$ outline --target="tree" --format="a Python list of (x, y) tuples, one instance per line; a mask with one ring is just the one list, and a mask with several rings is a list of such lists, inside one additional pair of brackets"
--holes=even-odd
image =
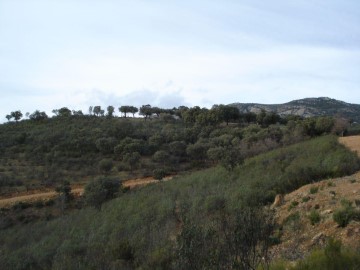
[(196, 121), (197, 116), (202, 112), (201, 108), (197, 106), (196, 106), (189, 109), (182, 109), (181, 111), (181, 115), (185, 123), (190, 124), (194, 124)]
[(119, 109), (119, 113), (120, 111), (124, 116), (125, 119), (127, 117), (127, 113), (131, 112), (130, 111), (130, 106), (122, 106), (117, 109)]
[(23, 115), (20, 110), (15, 111), (11, 112), (11, 118), (15, 118), (13, 119), (17, 122), (21, 119)]
[(181, 141), (173, 141), (168, 145), (169, 147), (169, 151), (171, 155), (175, 158), (176, 163), (179, 163), (181, 160), (186, 154), (186, 148), (187, 146), (185, 142)]
[(196, 124), (198, 124), (202, 126), (216, 125), (217, 124), (221, 121), (220, 119), (220, 115), (214, 110), (209, 110), (205, 108), (204, 107), (196, 117)]
[(164, 165), (169, 162), (170, 155), (168, 154), (169, 153), (163, 150), (158, 150), (160, 151), (155, 152), (152, 158), (153, 160), (153, 161), (161, 163)]
[(262, 269), (268, 269), (269, 260), (269, 249), (271, 245), (271, 238), (275, 225), (274, 219), (272, 214), (258, 208), (252, 208), (246, 207), (236, 210), (235, 214), (227, 214), (222, 201), (213, 214), (212, 222), (208, 222), (212, 225), (207, 228), (191, 223), (190, 219), (183, 217), (184, 223), (183, 228), (177, 239), (177, 248), (176, 252), (177, 256), (175, 263), (176, 269), (243, 269), (252, 270), (259, 269), (260, 264)]
[(158, 180), (162, 180), (166, 175), (166, 174), (165, 170), (161, 169), (156, 169), (153, 171), (153, 175), (154, 179)]
[(105, 154), (112, 154), (114, 150), (114, 148), (116, 144), (116, 139), (112, 137), (102, 137), (104, 138), (100, 138), (95, 141), (96, 148), (102, 153)]
[(108, 106), (107, 109), (107, 115), (109, 118), (113, 117), (114, 112), (115, 110), (113, 106)]
[(12, 116), (10, 115), (6, 115), (6, 118), (9, 122), (11, 120)]
[(239, 110), (235, 107), (223, 105), (215, 105), (211, 108), (218, 114), (218, 118), (222, 121), (226, 121), (227, 126), (230, 121), (236, 121), (240, 119), (240, 114)]
[(48, 118), (47, 114), (43, 111), (44, 112), (40, 112), (39, 110), (36, 110), (35, 112), (29, 115), (29, 119), (31, 120), (38, 121), (44, 120)]
[(93, 106), (89, 106), (88, 113), (89, 111), (89, 115), (92, 115), (93, 111)]
[(149, 105), (142, 105), (140, 109), (140, 115), (143, 115), (146, 122), (147, 117), (148, 118), (150, 118), (153, 113), (153, 111), (151, 105), (147, 104)]
[(57, 116), (62, 117), (67, 117), (71, 116), (72, 113), (71, 110), (66, 107), (63, 107), (59, 109), (55, 109), (51, 111)]
[(62, 212), (65, 210), (66, 206), (66, 205), (72, 198), (70, 182), (65, 180), (59, 185), (55, 188), (55, 191), (58, 193), (59, 197), (58, 196), (59, 200), (60, 206)]
[(89, 183), (85, 186), (84, 193), (84, 200), (86, 204), (86, 205), (94, 207), (99, 210), (100, 210), (103, 203), (110, 199), (114, 198), (119, 191), (121, 184), (120, 180), (116, 179), (106, 178), (100, 178), (98, 179), (93, 181)]
[(72, 109), (72, 114), (75, 116), (83, 116), (84, 115), (82, 111), (83, 110), (77, 110), (79, 111), (73, 110)]
[(102, 172), (106, 174), (110, 172), (113, 167), (113, 161), (110, 159), (102, 159), (99, 163), (99, 170)]
[(124, 162), (125, 162), (129, 165), (131, 172), (137, 166), (141, 158), (141, 155), (137, 152), (132, 152), (134, 153), (129, 153), (125, 154), (124, 159), (123, 157)]
[(97, 116), (99, 116), (101, 112), (101, 106), (94, 106), (93, 109), (93, 113)]
[(138, 112), (139, 111), (137, 107), (124, 105), (124, 106), (119, 107), (119, 111), (124, 114), (125, 119), (127, 117), (127, 113), (132, 113), (134, 118), (134, 114)]
[(129, 108), (129, 112), (133, 114), (133, 118), (136, 112), (137, 113), (139, 111), (137, 107), (131, 106)]

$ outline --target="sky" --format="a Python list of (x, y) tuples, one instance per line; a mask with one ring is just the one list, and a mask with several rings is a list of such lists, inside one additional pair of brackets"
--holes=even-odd
[(360, 0), (354, 0), (203, 0), (0, 0), (0, 121), (6, 121), (5, 115), (16, 110), (31, 113), (38, 109), (52, 115), (51, 110), (66, 107), (87, 112), (90, 105), (113, 106), (130, 105), (139, 106), (146, 104), (168, 108), (180, 105), (210, 107), (214, 104), (227, 104), (237, 102), (270, 103), (282, 103), (306, 97), (329, 97), (360, 105)]

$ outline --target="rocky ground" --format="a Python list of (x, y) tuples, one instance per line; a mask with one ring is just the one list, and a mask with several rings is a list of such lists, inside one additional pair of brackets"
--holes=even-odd
[[(344, 228), (340, 227), (333, 219), (333, 215), (335, 211), (342, 208), (344, 203), (351, 202), (354, 208), (360, 210), (360, 172), (353, 175), (345, 177), (325, 180), (304, 186), (293, 192), (284, 196), (277, 206), (271, 207), (275, 210), (275, 215), (280, 227), (277, 233), (280, 243), (273, 248), (273, 253), (275, 257), (281, 256), (289, 260), (293, 260), (302, 258), (310, 251), (315, 248), (324, 246), (328, 238), (331, 237), (341, 240), (344, 246), (354, 249), (360, 247), (360, 222), (356, 221), (352, 221)], [(340, 142), (344, 143), (348, 147), (360, 154), (360, 136), (354, 136), (352, 137), (340, 138)], [(310, 216), (315, 213), (319, 214), (320, 219), (317, 223), (312, 224)]]

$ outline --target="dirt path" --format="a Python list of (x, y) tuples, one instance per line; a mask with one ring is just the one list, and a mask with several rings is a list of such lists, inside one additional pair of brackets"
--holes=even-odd
[[(0, 198), (0, 207), (8, 207), (13, 205), (19, 202), (32, 202), (40, 200), (47, 200), (56, 197), (57, 193), (54, 191), (38, 191), (40, 192), (29, 194), (20, 194), (12, 197), (6, 198)], [(143, 178), (128, 180), (123, 182), (123, 186), (131, 189), (137, 187), (147, 185), (153, 183), (158, 183), (159, 181), (151, 177)], [(77, 186), (72, 188), (72, 194), (82, 195), (84, 188)], [(172, 179), (172, 176), (168, 176), (161, 181), (167, 181)]]
[(359, 156), (360, 156), (360, 136), (350, 136), (348, 137), (341, 137), (339, 138), (339, 142), (343, 144), (347, 147), (353, 151), (356, 151)]

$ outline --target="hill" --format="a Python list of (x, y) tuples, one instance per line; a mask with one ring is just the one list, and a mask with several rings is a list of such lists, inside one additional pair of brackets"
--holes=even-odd
[[(281, 243), (274, 248), (274, 253), (278, 256), (284, 257), (289, 260), (302, 259), (315, 248), (324, 247), (330, 237), (340, 240), (344, 246), (354, 249), (359, 248), (360, 232), (360, 221), (351, 221), (348, 225), (343, 227), (338, 225), (333, 218), (334, 213), (343, 208), (343, 204), (351, 203), (356, 211), (359, 207), (360, 177), (360, 172), (349, 176), (324, 180), (317, 183), (306, 185), (284, 196), (284, 204), (277, 208), (275, 212), (279, 222), (282, 226), (281, 237)], [(318, 219), (312, 222), (311, 215), (315, 216), (318, 215)]]
[[(164, 182), (137, 190), (132, 190), (109, 202), (99, 211), (89, 208), (78, 210), (50, 221), (46, 220), (0, 229), (0, 244), (2, 248), (0, 260), (3, 269), (181, 269), (218, 269), (218, 263), (225, 263), (222, 258), (233, 259), (222, 232), (235, 233), (232, 217), (237, 215), (242, 206), (263, 205), (273, 200), (277, 192), (290, 192), (305, 184), (329, 177), (335, 177), (354, 173), (359, 167), (359, 162), (355, 154), (350, 152), (337, 142), (337, 137), (325, 136), (265, 153), (245, 160), (243, 164), (228, 172), (220, 167), (212, 168), (184, 176), (178, 176), (172, 181)], [(206, 265), (206, 267), (194, 268), (192, 263)]]
[(360, 104), (352, 104), (337, 100), (326, 97), (320, 97), (318, 98), (308, 98), (297, 100), (291, 101), (287, 103), (281, 104), (268, 104), (246, 103), (234, 103), (230, 105), (236, 107), (243, 113), (251, 112), (255, 113), (259, 113), (263, 109), (270, 112), (274, 112), (282, 116), (291, 115), (296, 115), (304, 117), (323, 116), (338, 116), (350, 119), (356, 122), (360, 122)]

